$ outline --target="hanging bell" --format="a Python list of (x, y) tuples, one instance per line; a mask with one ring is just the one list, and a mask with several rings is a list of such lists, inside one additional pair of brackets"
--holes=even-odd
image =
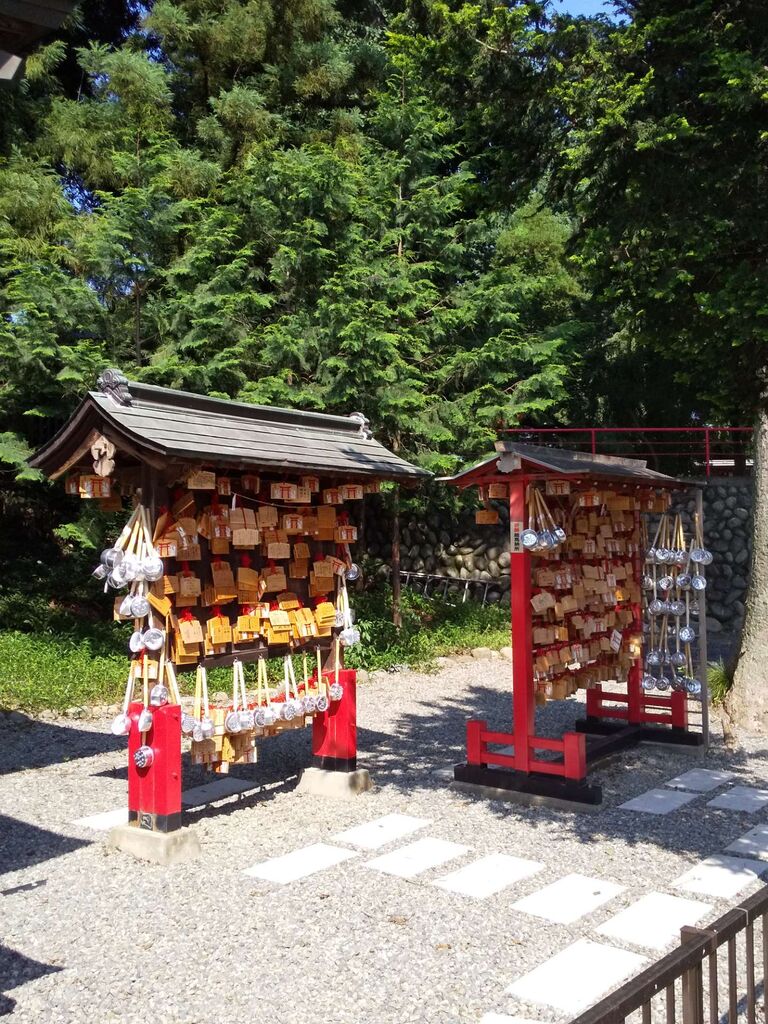
[(325, 713), (329, 708), (330, 704), (329, 699), (326, 693), (320, 692), (316, 698), (316, 710), (320, 713)]
[(692, 577), (691, 584), (693, 588), (697, 591), (702, 591), (706, 589), (707, 583), (706, 577), (700, 574), (697, 574)]
[(697, 678), (688, 678), (686, 681), (685, 687), (690, 696), (700, 697), (702, 692), (702, 684)]
[(238, 734), (241, 730), (241, 726), (239, 713), (235, 711), (231, 711), (226, 715), (224, 725), (226, 732), (230, 734)]
[(329, 692), (330, 700), (334, 702), (341, 700), (343, 695), (343, 686), (337, 682), (333, 682), (329, 688)]
[(656, 683), (656, 687), (660, 692), (664, 692), (668, 690), (670, 686), (670, 683), (668, 679), (662, 675), (658, 678)]
[(656, 686), (656, 680), (654, 676), (646, 672), (641, 679), (641, 686), (643, 690), (647, 692), (650, 691), (655, 690)]
[(116, 715), (111, 724), (111, 731), (114, 736), (124, 736), (129, 734), (131, 725), (131, 721), (128, 714), (122, 712)]
[(353, 646), (361, 642), (360, 631), (356, 627), (350, 626), (343, 629), (339, 635), (339, 638), (342, 644), (347, 647)]
[(317, 705), (317, 701), (314, 696), (307, 694), (301, 700), (303, 711), (306, 714), (312, 714), (315, 712)]
[(207, 740), (214, 736), (215, 728), (213, 720), (207, 715), (202, 718), (200, 723), (202, 732), (202, 738)]
[(646, 666), (653, 667), (659, 666), (662, 664), (663, 656), (663, 652), (658, 649), (652, 649), (648, 651), (645, 661)]
[(642, 589), (648, 591), (653, 590), (654, 584), (652, 577), (646, 574), (642, 579)]
[(681, 667), (685, 665), (687, 660), (686, 654), (682, 651), (673, 651), (670, 656), (670, 664), (676, 667)]
[(254, 729), (255, 725), (255, 717), (253, 711), (247, 709), (239, 712), (240, 727), (242, 731), (250, 731)]
[(119, 569), (124, 581), (129, 582), (138, 579), (141, 571), (141, 566), (137, 558), (132, 555), (126, 555), (122, 561), (113, 572)]
[(93, 578), (100, 580), (105, 578), (107, 575), (107, 570), (103, 564), (98, 564), (94, 569), (91, 574)]
[(345, 577), (348, 582), (354, 582), (359, 579), (361, 572), (359, 566), (352, 562), (345, 571)]
[(149, 699), (151, 707), (159, 707), (168, 703), (169, 696), (169, 692), (166, 686), (161, 683), (157, 683), (151, 690)]
[[(193, 735), (196, 724), (196, 719), (191, 715), (186, 712), (183, 712), (181, 718), (181, 728), (182, 734), (188, 736)], [(202, 735), (200, 737), (202, 740)]]
[(152, 728), (153, 721), (153, 717), (152, 713), (148, 707), (143, 707), (139, 715), (138, 722), (138, 728), (139, 732), (144, 733), (148, 731)]
[(525, 528), (520, 535), (520, 541), (523, 547), (530, 551), (536, 549), (539, 543), (539, 534), (534, 530), (530, 528)]
[(269, 706), (264, 709), (264, 727), (270, 727), (274, 725), (278, 719), (278, 716), (273, 707)]
[(148, 649), (154, 651), (160, 650), (163, 646), (165, 639), (165, 635), (163, 631), (156, 627), (151, 627), (142, 634), (143, 645)]
[(144, 640), (143, 633), (139, 630), (135, 630), (131, 635), (128, 642), (129, 650), (133, 653), (138, 653), (144, 649)]
[(692, 580), (690, 574), (686, 573), (679, 573), (676, 579), (676, 584), (678, 588), (682, 590), (686, 590), (690, 588)]
[(154, 753), (152, 748), (148, 745), (141, 745), (134, 753), (133, 758), (135, 766), (140, 769), (148, 768), (153, 764), (154, 758)]
[(164, 575), (164, 569), (163, 560), (155, 553), (153, 552), (144, 558), (141, 563), (141, 572), (145, 579), (151, 582), (159, 580)]
[(123, 561), (124, 557), (124, 553), (121, 548), (113, 547), (103, 549), (100, 556), (100, 561), (103, 567), (107, 569), (113, 569)]
[(708, 565), (712, 563), (714, 556), (710, 551), (702, 547), (694, 547), (691, 552), (691, 560), (695, 563), (702, 565)]
[(131, 599), (131, 615), (135, 618), (143, 618), (150, 612), (150, 605), (148, 599), (142, 595), (137, 595)]
[(671, 590), (674, 584), (674, 581), (672, 577), (668, 575), (663, 575), (658, 581), (658, 587), (663, 591), (667, 591)]
[(689, 625), (685, 625), (680, 628), (679, 633), (679, 637), (682, 642), (688, 644), (692, 642), (696, 639), (696, 634), (694, 629)]
[(280, 712), (282, 720), (287, 721), (292, 721), (296, 716), (296, 709), (292, 700), (286, 700), (281, 707), (281, 712)]

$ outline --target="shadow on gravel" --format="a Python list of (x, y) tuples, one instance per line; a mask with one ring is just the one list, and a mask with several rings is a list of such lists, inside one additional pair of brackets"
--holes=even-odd
[[(29, 958), (8, 947), (0, 945), (0, 990), (17, 988), (21, 985), (52, 973), (62, 971), (61, 967), (42, 963)], [(0, 991), (0, 1016), (11, 1014), (16, 1005), (15, 1001)]]
[[(631, 845), (648, 844), (670, 852), (710, 855), (755, 825), (764, 823), (765, 816), (709, 808), (705, 804), (724, 790), (698, 795), (689, 804), (665, 816), (623, 811), (618, 805), (652, 788), (661, 787), (675, 776), (695, 767), (723, 768), (736, 773), (735, 784), (765, 785), (768, 778), (768, 749), (749, 752), (715, 742), (707, 754), (674, 750), (661, 746), (642, 745), (616, 755), (591, 769), (589, 781), (603, 786), (603, 804), (597, 812), (564, 811), (519, 805), (504, 801), (484, 801), (488, 814), (501, 819), (524, 819), (533, 829), (556, 822), (565, 839), (595, 844), (616, 837)], [(487, 720), (491, 728), (505, 733), (512, 729), (511, 694), (475, 684), (458, 697), (446, 697), (437, 704), (423, 704), (421, 711), (402, 714), (391, 734), (359, 728), (360, 759), (381, 786), (392, 786), (404, 793), (427, 788), (445, 789), (449, 782), (430, 773), (465, 760), (466, 722), (472, 718)], [(576, 720), (584, 715), (584, 704), (573, 699), (551, 702), (537, 709), (537, 729), (540, 736), (558, 737), (573, 728)], [(457, 800), (474, 799), (462, 793)], [(547, 843), (551, 843), (551, 829), (547, 829)], [(761, 771), (766, 779), (754, 779)]]
[(44, 767), (78, 758), (86, 758), (125, 747), (125, 741), (112, 735), (97, 731), (85, 730), (72, 726), (37, 721), (22, 715), (7, 725), (0, 726), (0, 775), (27, 769)]
[(0, 813), (0, 874), (23, 869), (69, 853), (81, 847), (90, 845), (89, 841), (65, 836), (27, 823)]

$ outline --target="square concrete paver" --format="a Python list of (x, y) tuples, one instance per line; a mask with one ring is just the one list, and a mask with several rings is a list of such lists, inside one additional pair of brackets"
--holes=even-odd
[(676, 879), (671, 883), (675, 888), (694, 893), (722, 898), (732, 898), (746, 888), (768, 869), (768, 863), (737, 857), (731, 857), (721, 853), (707, 858)]
[(665, 784), (670, 787), (703, 793), (709, 792), (729, 782), (735, 778), (735, 774), (729, 771), (701, 768), (697, 768), (686, 772), (672, 779)]
[(544, 866), (539, 862), (527, 860), (504, 854), (493, 854), (479, 859), (460, 869), (434, 881), (435, 886), (463, 895), (478, 898), (484, 898), (499, 892), (515, 883), (536, 873)]
[(72, 822), (75, 825), (88, 828), (98, 831), (103, 831), (128, 823), (128, 811), (127, 807), (123, 807), (79, 818)]
[(370, 850), (376, 849), (421, 829), (430, 824), (430, 820), (394, 813), (335, 834), (331, 837), (334, 842), (342, 842)]
[(654, 788), (620, 805), (620, 809), (657, 815), (665, 815), (677, 810), (697, 798), (697, 794), (681, 792), (669, 789)]
[(538, 917), (553, 923), (569, 924), (589, 913), (610, 900), (623, 891), (624, 887), (618, 884), (578, 874), (571, 874), (527, 896), (513, 904), (512, 909)]
[(768, 802), (768, 790), (742, 786), (735, 786), (706, 804), (711, 807), (736, 811), (754, 813), (762, 809)]
[(753, 857), (759, 860), (768, 860), (768, 825), (761, 825), (748, 831), (726, 847), (726, 852), (739, 854), (744, 856)]
[(469, 847), (436, 838), (425, 838), (378, 857), (366, 863), (366, 867), (403, 878), (411, 878), (432, 868), (437, 867), (468, 852)]
[(202, 806), (223, 799), (250, 791), (254, 791), (260, 788), (258, 784), (249, 780), (226, 776), (184, 791), (181, 795), (181, 802), (183, 806), (188, 807)]
[(657, 892), (653, 892), (644, 896), (629, 907), (615, 915), (595, 930), (601, 935), (631, 944), (658, 950), (662, 950), (671, 943), (679, 943), (681, 926), (694, 925), (711, 911), (711, 905), (697, 901)]
[(506, 992), (525, 1002), (534, 1003), (553, 1007), (565, 1013), (573, 1013), (583, 1010), (625, 980), (642, 969), (648, 962), (644, 956), (581, 938), (509, 986)]
[(290, 883), (309, 876), (317, 872), (336, 865), (350, 858), (358, 856), (356, 852), (318, 843), (293, 851), (288, 854), (270, 859), (246, 869), (243, 873), (249, 876), (282, 884)]

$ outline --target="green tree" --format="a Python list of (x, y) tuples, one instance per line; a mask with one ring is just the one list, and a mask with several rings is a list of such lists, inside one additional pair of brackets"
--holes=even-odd
[[(729, 421), (755, 416), (755, 528), (751, 585), (732, 702), (735, 716), (754, 727), (766, 728), (768, 624), (768, 396), (766, 374), (768, 330), (768, 238), (763, 228), (768, 214), (766, 143), (768, 136), (768, 15), (763, 5), (739, 0), (726, 4), (708, 0), (682, 5), (666, 0), (640, 0), (619, 5), (630, 20), (622, 26), (595, 25), (587, 37), (581, 31), (578, 58), (562, 65), (555, 92), (564, 123), (549, 151), (549, 197), (579, 215), (578, 258), (598, 298), (609, 311), (620, 339), (617, 348), (626, 369), (646, 364), (632, 406), (662, 406), (677, 423), (694, 412)], [(568, 46), (573, 26), (566, 22), (552, 40), (552, 49)]]

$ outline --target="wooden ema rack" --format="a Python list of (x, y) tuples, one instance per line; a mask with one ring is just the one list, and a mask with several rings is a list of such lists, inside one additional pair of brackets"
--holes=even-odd
[[(605, 687), (599, 680), (587, 684), (586, 717), (576, 723), (575, 730), (557, 738), (537, 736), (535, 714), (541, 695), (534, 682), (533, 565), (542, 561), (522, 546), (521, 534), (529, 525), (531, 485), (544, 489), (548, 482), (566, 479), (571, 498), (603, 488), (631, 497), (632, 506), (642, 503), (648, 511), (660, 512), (672, 489), (685, 485), (645, 469), (645, 463), (601, 457), (598, 475), (591, 475), (580, 453), (569, 453), (502, 442), (496, 448), (502, 452), (500, 460), (493, 459), (447, 481), (461, 487), (478, 486), (486, 497), (506, 495), (509, 503), (513, 730), (491, 729), (485, 720), (472, 720), (467, 723), (467, 761), (455, 767), (454, 780), (490, 795), (492, 791), (517, 792), (523, 801), (596, 805), (602, 801), (602, 787), (586, 781), (590, 764), (645, 740), (696, 747), (705, 743), (705, 734), (690, 730), (686, 692), (646, 693), (641, 686), (643, 659), (641, 650), (633, 657), (622, 689)], [(643, 552), (637, 543), (629, 558), (633, 600), (627, 604), (626, 618), (631, 618), (621, 632), (624, 637), (642, 637), (642, 606), (640, 597), (643, 571)], [(566, 460), (564, 470), (546, 463), (561, 455), (573, 456), (573, 466)], [(639, 537), (640, 510), (633, 508), (633, 536)], [(497, 753), (493, 748), (502, 745), (512, 746), (512, 753)], [(561, 689), (551, 695), (556, 699), (570, 695)], [(615, 479), (610, 472), (613, 462), (617, 463)], [(478, 521), (488, 521), (488, 514), (480, 513)], [(566, 562), (571, 556), (564, 552), (559, 558)]]

